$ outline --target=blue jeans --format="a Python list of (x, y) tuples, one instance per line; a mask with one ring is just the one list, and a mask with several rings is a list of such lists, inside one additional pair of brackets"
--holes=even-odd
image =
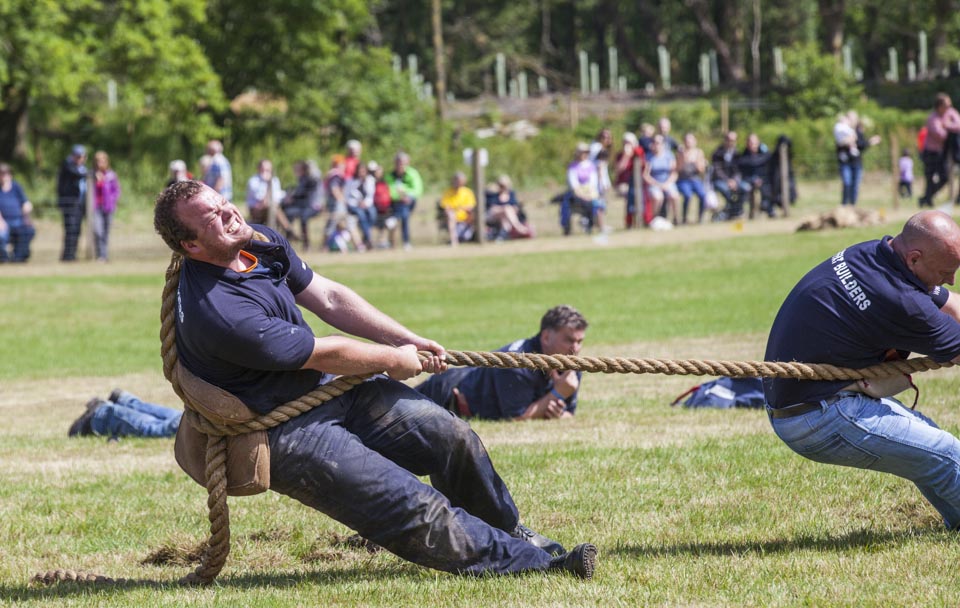
[(862, 165), (859, 163), (848, 163), (839, 163), (839, 168), (842, 184), (842, 205), (855, 205), (857, 201), (859, 192), (859, 188), (862, 177)]
[(698, 221), (701, 221), (704, 214), (706, 193), (704, 185), (701, 179), (698, 178), (694, 179), (681, 179), (677, 181), (676, 186), (683, 198), (682, 211), (682, 219), (683, 223), (687, 222), (688, 209), (689, 201), (694, 193), (698, 196), (699, 202)]
[[(28, 260), (30, 256), (30, 244), (35, 235), (35, 228), (31, 225), (26, 224), (21, 221), (9, 222), (6, 230), (0, 230), (0, 262), (5, 262), (9, 261), (18, 262), (24, 262)], [(12, 243), (12, 256), (9, 250)]]
[(416, 205), (416, 199), (412, 199), (409, 204), (402, 201), (394, 201), (392, 204), (393, 215), (401, 222), (401, 228), (402, 240), (405, 245), (410, 243), (409, 223), (409, 219)]
[[(406, 560), (434, 569), (464, 574), (505, 573), (547, 569), (551, 558), (544, 550), (509, 535), (519, 521), (518, 511), (505, 484), (497, 474), (480, 439), (467, 424), (411, 388), (379, 376), (322, 405), (269, 431), (271, 454), (271, 489), (324, 513)], [(430, 475), (430, 486), (416, 476)]]
[(720, 194), (725, 199), (726, 203), (724, 210), (725, 219), (730, 219), (741, 216), (743, 212), (743, 203), (744, 195), (750, 191), (751, 185), (747, 182), (741, 180), (737, 181), (737, 190), (731, 190), (727, 180), (718, 180), (713, 181), (714, 190)]
[(91, 428), (96, 435), (116, 437), (130, 436), (143, 437), (171, 437), (175, 435), (179, 427), (182, 411), (145, 402), (127, 392), (122, 392), (115, 403), (108, 402), (97, 409), (91, 420)]
[(108, 258), (108, 247), (109, 233), (112, 222), (113, 212), (105, 212), (95, 208), (93, 215), (93, 231), (95, 239), (95, 243), (96, 259), (105, 260)]
[(370, 246), (372, 242), (371, 239), (371, 228), (375, 225), (377, 217), (377, 211), (375, 207), (363, 208), (354, 206), (347, 209), (349, 213), (357, 217), (359, 226), (363, 239), (365, 245)]
[(837, 402), (806, 414), (790, 418), (771, 420), (774, 431), (793, 451), (813, 461), (890, 473), (912, 481), (924, 496), (939, 512), (948, 528), (955, 529), (960, 525), (960, 441), (941, 429), (929, 418), (905, 407), (897, 400), (890, 398), (877, 399), (857, 393), (842, 392)]

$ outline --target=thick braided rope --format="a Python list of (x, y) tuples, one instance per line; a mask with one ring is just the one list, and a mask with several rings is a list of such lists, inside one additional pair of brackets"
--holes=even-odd
[[(174, 254), (167, 269), (161, 308), (161, 352), (164, 374), (177, 394), (188, 407), (184, 416), (188, 423), (209, 436), (206, 457), (208, 503), (211, 533), (199, 567), (180, 581), (185, 584), (210, 584), (221, 571), (229, 552), (229, 520), (226, 489), (226, 437), (274, 427), (344, 393), (363, 381), (367, 376), (342, 377), (251, 421), (232, 425), (222, 425), (211, 422), (193, 411), (173, 373), (177, 360), (174, 313), (181, 261), (180, 255)], [(459, 366), (583, 371), (587, 372), (677, 375), (718, 375), (732, 377), (768, 377), (810, 380), (842, 380), (873, 379), (951, 367), (952, 362), (939, 363), (927, 357), (887, 362), (860, 369), (843, 368), (826, 364), (811, 364), (794, 362), (682, 360), (642, 358), (589, 357), (502, 352), (446, 351), (446, 362)], [(33, 581), (48, 584), (65, 581), (123, 584), (128, 581), (72, 570), (55, 570), (34, 576)], [(433, 353), (421, 352), (421, 358), (429, 357)]]
[[(455, 365), (477, 367), (516, 368), (546, 370), (571, 370), (588, 372), (674, 375), (716, 375), (732, 377), (755, 377), (788, 378), (807, 380), (847, 380), (883, 378), (899, 374), (908, 374), (953, 366), (951, 362), (939, 363), (927, 357), (886, 362), (860, 369), (844, 368), (826, 364), (812, 364), (793, 362), (740, 361), (722, 361), (687, 359), (680, 360), (640, 358), (593, 357), (512, 352), (493, 352), (447, 351), (447, 362)], [(422, 357), (431, 353), (421, 353)]]

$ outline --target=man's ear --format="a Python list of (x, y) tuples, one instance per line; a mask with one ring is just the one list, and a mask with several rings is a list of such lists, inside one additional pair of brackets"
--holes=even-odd
[(197, 253), (200, 249), (200, 246), (197, 240), (193, 240), (187, 241), (183, 240), (179, 242), (181, 246), (187, 253), (192, 255)]

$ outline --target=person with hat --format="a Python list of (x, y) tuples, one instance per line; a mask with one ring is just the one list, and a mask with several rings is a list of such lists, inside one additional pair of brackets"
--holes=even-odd
[(86, 149), (83, 145), (76, 144), (72, 147), (70, 154), (62, 163), (59, 170), (57, 180), (57, 204), (62, 214), (64, 230), (63, 245), (60, 260), (69, 262), (76, 260), (76, 255), (83, 218), (85, 214), (85, 203), (86, 199), (88, 170), (85, 163), (87, 158)]
[(181, 159), (175, 159), (169, 163), (169, 170), (170, 176), (166, 186), (168, 187), (171, 185), (180, 181), (185, 181), (193, 179), (193, 177), (188, 170), (185, 161)]

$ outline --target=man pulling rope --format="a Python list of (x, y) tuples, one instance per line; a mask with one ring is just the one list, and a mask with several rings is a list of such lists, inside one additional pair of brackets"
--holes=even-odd
[[(398, 381), (426, 371), (444, 371), (444, 347), (409, 331), (346, 287), (314, 273), (280, 234), (258, 225), (268, 241), (253, 240), (254, 229), (245, 223), (237, 208), (213, 190), (197, 182), (179, 182), (157, 197), (154, 226), (171, 249), (184, 256), (176, 302), (176, 347), (181, 365), (196, 376), (237, 396), (253, 411), (263, 414), (327, 382), (332, 374), (362, 375), (387, 370), (317, 408), (268, 430), (271, 459), (270, 488), (327, 514), (406, 560), (440, 570), (464, 574), (507, 573), (535, 570), (566, 571), (584, 579), (593, 576), (597, 552), (595, 546), (585, 542), (567, 553), (560, 544), (523, 526), (508, 489), (496, 472), (480, 440), (467, 424)], [(298, 303), (334, 328), (373, 342), (339, 336), (315, 337), (299, 311)], [(422, 483), (416, 476), (430, 475), (432, 485)], [(420, 362), (418, 349), (432, 353)]]

